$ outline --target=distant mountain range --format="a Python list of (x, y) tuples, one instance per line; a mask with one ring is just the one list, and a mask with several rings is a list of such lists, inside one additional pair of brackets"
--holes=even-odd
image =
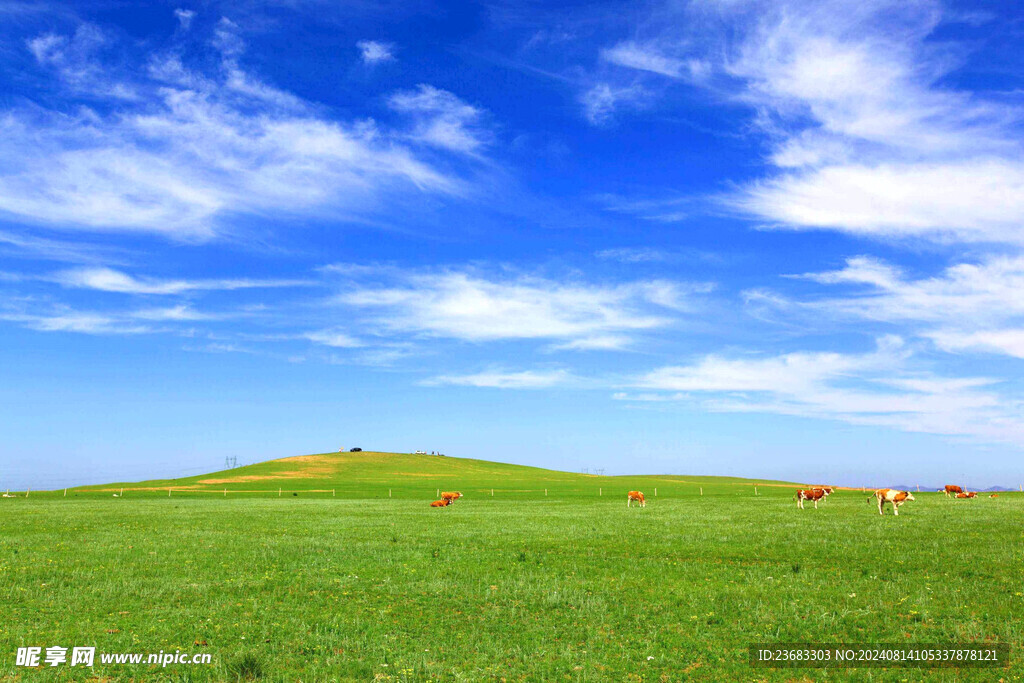
[[(987, 492), (1006, 492), (1017, 491), (1018, 489), (1010, 487), (997, 486), (993, 486), (985, 488), (977, 488), (968, 486), (964, 489), (968, 491)], [(902, 484), (892, 487), (900, 490), (904, 490), (913, 492), (918, 490), (918, 485), (909, 485)], [(925, 486), (921, 485), (919, 491), (926, 492), (932, 492), (942, 490), (945, 486)]]

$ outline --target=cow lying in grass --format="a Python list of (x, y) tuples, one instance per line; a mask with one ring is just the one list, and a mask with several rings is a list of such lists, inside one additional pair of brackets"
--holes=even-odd
[(978, 492), (960, 492), (955, 495), (955, 498), (960, 499), (969, 499), (976, 498)]
[(451, 505), (451, 500), (436, 500), (431, 503), (431, 507), (445, 507)]
[(880, 489), (875, 492), (875, 496), (878, 506), (879, 514), (884, 516), (884, 505), (887, 501), (893, 505), (894, 515), (898, 516), (898, 510), (899, 506), (906, 502), (915, 500), (914, 496), (909, 492), (885, 488), (887, 489)]
[(632, 502), (638, 502), (640, 507), (646, 507), (645, 498), (643, 493), (639, 491), (629, 491), (627, 495), (627, 507), (630, 507)]
[(448, 501), (451, 503), (464, 496), (461, 492), (441, 492), (441, 499)]
[(995, 493), (992, 494), (988, 497), (991, 498), (995, 498), (999, 497), (999, 494)]
[(815, 509), (817, 509), (818, 501), (826, 498), (828, 494), (823, 488), (813, 488), (809, 489), (801, 489), (796, 492), (797, 508), (804, 509), (804, 500), (813, 501)]

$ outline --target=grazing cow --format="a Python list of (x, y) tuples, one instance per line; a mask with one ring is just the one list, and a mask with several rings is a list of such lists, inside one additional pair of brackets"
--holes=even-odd
[(441, 492), (441, 499), (449, 501), (450, 503), (464, 496), (461, 492)]
[(916, 500), (911, 492), (885, 488), (877, 490), (875, 494), (880, 515), (884, 515), (884, 505), (887, 501), (893, 505), (894, 515), (898, 516), (898, 510), (899, 506), (906, 502)]
[(989, 498), (995, 498), (999, 497), (999, 495), (998, 493), (994, 493), (990, 495)]
[(445, 507), (451, 505), (451, 500), (436, 500), (430, 503), (431, 507)]
[(822, 488), (813, 488), (809, 489), (801, 489), (796, 492), (797, 508), (804, 509), (803, 501), (808, 500), (813, 501), (815, 509), (817, 509), (818, 501), (824, 499), (827, 494)]
[(638, 502), (640, 507), (644, 507), (646, 506), (644, 494), (639, 491), (629, 491), (627, 495), (627, 507), (630, 507), (632, 502)]
[(963, 492), (963, 490), (960, 486), (954, 485), (947, 485), (939, 492), (944, 492), (945, 496), (949, 497), (953, 494), (958, 494)]

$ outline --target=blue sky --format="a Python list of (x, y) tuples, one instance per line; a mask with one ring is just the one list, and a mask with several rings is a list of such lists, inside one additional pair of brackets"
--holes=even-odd
[(0, 444), (1, 487), (45, 487), (210, 471), (234, 455), (243, 463), (346, 446), (409, 451), (417, 449), (575, 470), (747, 475), (866, 485), (956, 482), (1015, 485), (1024, 479), (1024, 295), (1024, 158), (1021, 153), (1024, 13), (1011, 3), (718, 1), (613, 3), (200, 3), (58, 3), (0, 0)]

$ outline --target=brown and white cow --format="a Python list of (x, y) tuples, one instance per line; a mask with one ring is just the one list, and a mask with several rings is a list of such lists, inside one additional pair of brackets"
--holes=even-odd
[(944, 492), (945, 496), (949, 497), (953, 494), (958, 494), (963, 492), (963, 490), (960, 486), (954, 485), (947, 485), (939, 492)]
[(977, 492), (972, 492), (967, 491), (958, 493), (954, 496), (958, 499), (972, 499), (977, 497)]
[(430, 507), (445, 507), (451, 504), (451, 500), (436, 500), (430, 503)]
[(999, 497), (999, 495), (998, 493), (994, 493), (990, 495), (989, 498), (995, 498)]
[(822, 488), (813, 488), (809, 489), (799, 489), (796, 494), (798, 508), (805, 509), (803, 504), (805, 500), (813, 501), (815, 509), (817, 509), (818, 501), (824, 499), (827, 494)]
[(441, 499), (448, 501), (451, 503), (460, 498), (464, 495), (460, 492), (441, 492)]
[(644, 507), (646, 506), (644, 494), (639, 491), (629, 491), (627, 495), (627, 507), (630, 507), (632, 502), (638, 502), (640, 507)]
[(885, 488), (877, 490), (875, 494), (880, 515), (884, 515), (884, 505), (887, 501), (893, 505), (894, 515), (898, 516), (898, 510), (899, 506), (906, 502), (916, 500), (911, 492)]

